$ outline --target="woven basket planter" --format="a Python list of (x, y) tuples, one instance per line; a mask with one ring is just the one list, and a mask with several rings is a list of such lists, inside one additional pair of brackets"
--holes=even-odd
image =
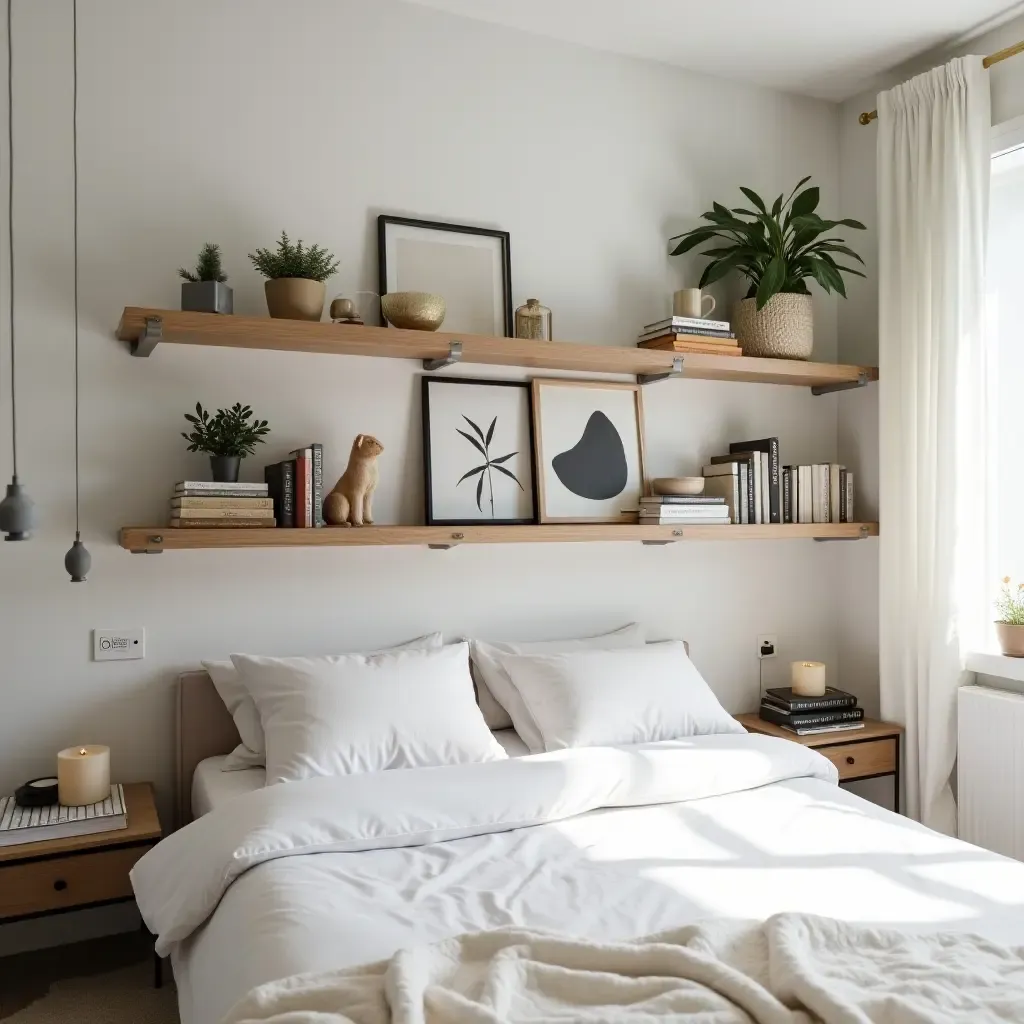
[(759, 312), (754, 298), (740, 300), (734, 308), (732, 324), (744, 354), (750, 356), (807, 360), (811, 357), (813, 348), (813, 317), (811, 296), (792, 293), (776, 293)]

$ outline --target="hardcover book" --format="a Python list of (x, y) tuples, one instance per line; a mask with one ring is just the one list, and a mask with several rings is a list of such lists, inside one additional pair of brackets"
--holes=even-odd
[(311, 471), (312, 475), (312, 527), (322, 527), (326, 524), (323, 515), (323, 446), (318, 443), (314, 443), (309, 446), (312, 459)]
[(733, 463), (732, 468), (735, 472), (707, 477), (705, 481), (705, 495), (719, 495), (725, 501), (729, 514), (730, 521), (734, 524), (741, 524), (740, 487), (740, 478), (737, 465)]
[(853, 695), (834, 687), (827, 687), (824, 695), (819, 697), (811, 697), (794, 693), (791, 687), (769, 688), (765, 691), (765, 699), (769, 699), (778, 704), (784, 710), (795, 712), (802, 712), (852, 707), (856, 706), (857, 700)]
[(27, 843), (94, 834), (127, 828), (127, 814), (121, 785), (113, 784), (108, 799), (96, 804), (77, 807), (67, 807), (56, 804), (40, 808), (24, 808), (17, 805), (13, 796), (0, 798), (0, 847)]
[(731, 330), (731, 324), (726, 321), (711, 320), (706, 318), (700, 318), (681, 316), (672, 316), (643, 326), (646, 332), (662, 327), (674, 326), (681, 327), (695, 327), (713, 330), (727, 331)]
[(234, 497), (212, 496), (203, 497), (193, 496), (182, 496), (171, 499), (171, 507), (185, 509), (271, 509), (273, 505), (271, 497)]
[(684, 495), (663, 495), (642, 497), (640, 501), (641, 506), (646, 505), (687, 505), (720, 504), (724, 503), (724, 498), (707, 494), (707, 488), (705, 483), (705, 494), (696, 496)]
[(271, 528), (276, 526), (276, 520), (272, 517), (256, 519), (219, 519), (215, 520), (205, 519), (188, 519), (172, 518), (169, 525), (174, 528), (189, 529), (217, 529), (230, 528), (235, 529), (258, 528)]
[(861, 721), (864, 717), (864, 711), (860, 708), (845, 708), (837, 710), (812, 712), (801, 714), (792, 714), (784, 712), (772, 705), (762, 702), (759, 712), (760, 719), (782, 726), (797, 728), (831, 725), (840, 723)]
[(265, 467), (264, 473), (270, 490), (275, 519), (280, 527), (293, 527), (295, 523), (294, 513), (295, 507), (295, 460), (287, 460)]
[(200, 494), (208, 494), (212, 492), (221, 492), (249, 496), (266, 496), (267, 490), (266, 484), (254, 483), (232, 483), (213, 481), (182, 481), (175, 484), (175, 493), (190, 491)]
[[(741, 488), (746, 492), (747, 514), (746, 521), (752, 524), (760, 522), (760, 465), (758, 457), (761, 453), (755, 452), (745, 452), (711, 457), (711, 465), (723, 465), (735, 463), (740, 465), (741, 475)], [(742, 480), (744, 468), (746, 472), (746, 481)]]
[(295, 526), (309, 528), (313, 526), (312, 509), (312, 453), (310, 448), (303, 448), (292, 452), (295, 462)]
[(768, 500), (768, 514), (764, 521), (774, 523), (782, 523), (782, 504), (780, 486), (780, 473), (779, 442), (777, 437), (732, 443), (729, 447), (730, 453), (740, 453), (750, 451), (758, 451), (766, 457), (762, 483), (766, 483)]

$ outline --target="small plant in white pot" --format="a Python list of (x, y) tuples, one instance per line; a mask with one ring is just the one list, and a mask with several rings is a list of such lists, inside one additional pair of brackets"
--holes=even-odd
[(317, 321), (322, 317), (326, 291), (324, 282), (339, 270), (339, 262), (330, 252), (317, 244), (306, 248), (301, 238), (294, 246), (286, 235), (283, 231), (275, 252), (262, 247), (248, 256), (260, 273), (267, 278), (265, 290), (270, 317)]
[(225, 283), (228, 279), (222, 268), (220, 246), (214, 243), (205, 243), (200, 251), (194, 270), (179, 268), (178, 274), (184, 281), (181, 287), (181, 307), (183, 311), (193, 311), (229, 314), (233, 313), (233, 290)]
[(996, 601), (997, 620), (995, 624), (998, 638), (1003, 654), (1012, 657), (1024, 657), (1024, 583), (1019, 584), (1014, 588), (1011, 583), (1011, 578), (1007, 576), (1002, 579), (1002, 585), (1000, 594)]
[(740, 189), (754, 208), (728, 208), (716, 202), (701, 218), (710, 222), (670, 239), (670, 253), (677, 256), (714, 239), (719, 245), (698, 254), (710, 258), (698, 285), (701, 289), (736, 269), (751, 283), (746, 295), (734, 308), (732, 324), (745, 355), (809, 360), (813, 349), (812, 299), (806, 281), (813, 278), (827, 293), (836, 292), (846, 298), (843, 273), (865, 276), (861, 271), (838, 263), (838, 257), (848, 257), (863, 263), (861, 256), (846, 246), (843, 238), (827, 235), (839, 226), (863, 230), (865, 225), (853, 219), (825, 220), (815, 213), (821, 195), (815, 185), (800, 191), (811, 177), (803, 177), (786, 201), (781, 194), (769, 208), (759, 195), (746, 187)]

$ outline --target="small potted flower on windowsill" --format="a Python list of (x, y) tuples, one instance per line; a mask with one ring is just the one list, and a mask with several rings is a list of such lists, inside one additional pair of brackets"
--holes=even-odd
[(1018, 584), (1016, 588), (1011, 588), (1011, 578), (1007, 576), (1002, 579), (1002, 586), (1000, 594), (996, 601), (996, 609), (999, 617), (995, 623), (998, 639), (1004, 655), (1011, 657), (1024, 657), (1024, 583)]
[(226, 314), (233, 314), (233, 292), (231, 287), (226, 284), (227, 276), (223, 271), (221, 263), (221, 253), (219, 245), (212, 243), (205, 243), (200, 251), (195, 268), (190, 271), (183, 267), (177, 271), (184, 282), (181, 287), (181, 307), (183, 311), (193, 311)]
[(200, 451), (209, 454), (213, 481), (231, 483), (237, 483), (241, 459), (253, 454), (257, 443), (264, 443), (264, 436), (269, 433), (268, 421), (252, 419), (253, 413), (250, 407), (238, 403), (227, 409), (221, 408), (212, 416), (197, 402), (195, 414), (185, 414), (186, 420), (193, 425), (192, 431), (181, 435), (189, 442), (188, 451), (193, 452)]

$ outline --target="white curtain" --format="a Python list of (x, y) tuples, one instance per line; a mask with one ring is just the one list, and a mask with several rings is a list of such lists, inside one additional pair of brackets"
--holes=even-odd
[(987, 426), (990, 409), (984, 323), (984, 281), (991, 152), (989, 83), (979, 56), (957, 59), (878, 96), (880, 452), (880, 676), (882, 716), (906, 725), (904, 772), (907, 812), (930, 827), (954, 834), (956, 810), (950, 783), (956, 756), (956, 691), (962, 680), (962, 654), (984, 636), (990, 590), (989, 530), (991, 479)]

